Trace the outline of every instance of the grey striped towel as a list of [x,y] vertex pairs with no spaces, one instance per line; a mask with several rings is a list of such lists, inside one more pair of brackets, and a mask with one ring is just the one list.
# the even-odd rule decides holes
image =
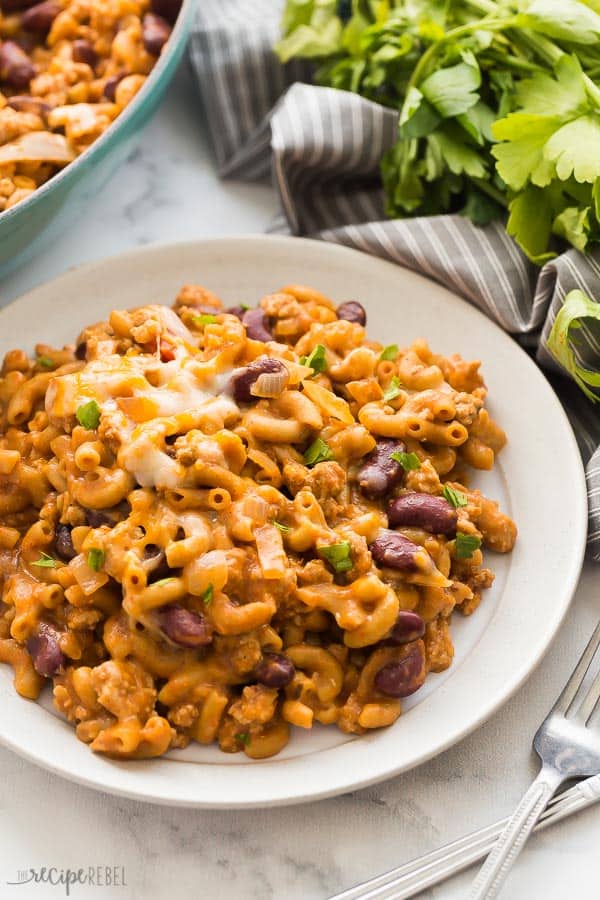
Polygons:
[[[567,292],[577,287],[593,297],[600,297],[600,250],[585,256],[571,249],[539,269],[528,262],[499,222],[480,229],[458,215],[389,220],[384,217],[384,200],[378,167],[382,154],[396,141],[397,113],[353,94],[310,84],[310,67],[294,62],[283,68],[271,50],[279,35],[282,0],[203,0],[191,39],[190,52],[221,176],[258,180],[273,176],[284,213],[273,229],[334,241],[396,262],[449,286],[491,317],[535,355],[557,389],[573,425],[586,466],[589,500],[588,550],[590,558],[600,562],[600,412],[561,371],[545,347],[546,339]],[[581,328],[576,353],[580,364],[600,372],[600,321]]]

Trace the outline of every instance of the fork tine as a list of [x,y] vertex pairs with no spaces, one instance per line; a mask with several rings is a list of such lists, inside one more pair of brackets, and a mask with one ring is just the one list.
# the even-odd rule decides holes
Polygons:
[[589,720],[600,698],[600,670],[596,675],[592,684],[589,689],[578,710],[577,709],[576,717],[585,723]]
[[582,683],[600,644],[600,621],[596,627],[589,642],[572,674],[560,695],[552,710],[558,712],[565,714],[571,705]]

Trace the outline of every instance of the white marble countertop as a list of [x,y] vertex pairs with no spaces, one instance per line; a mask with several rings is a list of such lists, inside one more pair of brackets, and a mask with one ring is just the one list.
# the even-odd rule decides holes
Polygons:
[[[0,748],[0,897],[10,900],[65,897],[64,888],[45,885],[7,886],[21,868],[49,866],[74,869],[91,866],[124,867],[126,886],[71,888],[74,900],[183,900],[190,897],[229,900],[318,900],[510,813],[537,769],[530,747],[533,733],[559,691],[598,618],[599,570],[586,566],[570,612],[549,653],[523,689],[483,727],[449,751],[416,770],[366,790],[300,807],[238,812],[195,811],[152,806],[97,793],[62,780]],[[191,80],[183,68],[158,113],[145,132],[138,150],[89,207],[86,213],[52,248],[2,282],[2,303],[76,264],[151,242],[182,240],[210,234],[263,231],[276,211],[276,199],[268,187],[218,182],[202,131]],[[507,900],[562,900],[569,896],[590,900],[600,897],[599,805],[531,839],[503,893]],[[446,900],[464,898],[472,871],[423,896]]]

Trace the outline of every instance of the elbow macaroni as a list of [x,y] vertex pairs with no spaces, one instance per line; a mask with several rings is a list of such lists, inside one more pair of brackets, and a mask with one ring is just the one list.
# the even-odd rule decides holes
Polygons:
[[[45,349],[42,363],[16,350],[6,355],[0,379],[0,661],[13,666],[16,691],[33,700],[51,679],[55,704],[94,751],[125,759],[150,758],[195,741],[258,759],[277,753],[289,740],[289,725],[308,729],[317,721],[355,733],[392,724],[401,713],[401,693],[382,687],[381,671],[410,672],[416,691],[429,672],[442,671],[452,660],[450,620],[454,609],[471,614],[494,575],[482,565],[481,543],[503,553],[513,548],[516,527],[491,500],[465,486],[466,465],[490,469],[506,438],[484,407],[486,390],[477,364],[435,355],[423,340],[392,353],[366,338],[363,326],[337,317],[332,301],[308,287],[290,286],[260,301],[273,341],[260,342],[205,288],[185,286],[172,309],[156,306],[111,313],[110,321],[86,328],[76,348]],[[395,529],[415,552],[411,565],[377,564],[370,549],[382,528],[388,535],[387,503],[411,494],[439,497],[458,491],[457,530],[471,553],[459,553],[458,538],[415,523]],[[400,441],[412,463],[383,498],[366,497],[358,477],[361,466],[383,439]],[[423,628],[403,641],[392,639],[397,622],[409,612]],[[250,375],[266,356],[284,375]],[[322,362],[315,370],[306,359],[318,347]]]

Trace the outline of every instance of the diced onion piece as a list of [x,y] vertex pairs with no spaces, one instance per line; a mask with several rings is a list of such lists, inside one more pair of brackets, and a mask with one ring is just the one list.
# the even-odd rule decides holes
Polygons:
[[266,521],[270,511],[270,506],[264,499],[256,494],[248,494],[244,499],[243,504],[244,514],[258,523],[263,523]]
[[69,564],[69,568],[76,580],[84,595],[88,596],[101,588],[108,582],[109,578],[107,574],[103,571],[96,571],[89,566],[87,554],[81,553],[72,560]]
[[71,138],[77,138],[97,132],[99,128],[103,129],[114,119],[119,110],[115,104],[109,103],[88,103],[83,102],[54,107],[48,115],[48,124],[53,128],[64,127]]
[[303,382],[304,392],[308,398],[314,402],[321,410],[330,416],[339,420],[346,424],[354,424],[355,420],[351,412],[348,404],[344,399],[337,396],[327,389],[316,383],[308,380]]
[[283,545],[281,533],[273,524],[266,524],[254,529],[254,533],[259,561],[261,566],[263,577],[267,579],[279,579],[284,575],[287,568],[287,557]]
[[304,379],[308,378],[313,374],[311,370],[308,370],[306,366],[287,360],[283,360],[284,361],[289,373],[290,381],[290,385],[294,387],[301,383]]
[[250,388],[250,393],[254,396],[264,398],[274,398],[279,396],[286,387],[289,381],[289,375],[287,370],[274,373],[265,372],[261,374]]
[[72,161],[76,155],[67,140],[63,135],[42,131],[25,133],[14,140],[0,147],[0,164],[30,162],[46,162],[56,164],[66,164]]

